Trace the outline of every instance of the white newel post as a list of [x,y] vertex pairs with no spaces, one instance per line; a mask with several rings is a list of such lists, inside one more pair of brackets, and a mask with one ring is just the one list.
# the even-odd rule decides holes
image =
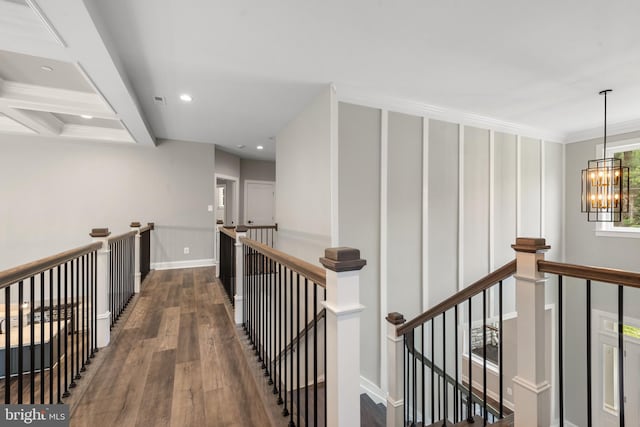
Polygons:
[[516,299],[517,321],[516,338],[517,366],[516,375],[513,379],[514,386],[515,426],[550,426],[550,407],[551,401],[550,384],[547,380],[545,361],[547,354],[545,334],[545,274],[538,271],[537,262],[544,259],[544,254],[550,247],[545,244],[545,238],[516,238],[516,244],[512,246],[516,253],[517,268],[515,277],[516,281]]
[[404,370],[403,349],[404,341],[402,336],[397,337],[397,328],[406,322],[405,318],[401,313],[393,312],[386,317],[387,323],[387,382],[388,386],[386,420],[386,427],[402,427],[404,422]]
[[108,295],[110,276],[109,275],[110,253],[108,237],[111,234],[107,228],[94,228],[90,234],[94,242],[101,242],[103,247],[97,251],[97,261],[96,274],[97,278],[96,289],[96,303],[97,323],[96,327],[97,341],[97,347],[101,348],[109,345],[110,336],[111,313],[109,310],[109,295]]
[[243,323],[243,287],[244,273],[243,268],[244,266],[243,245],[240,239],[246,237],[248,229],[246,226],[238,225],[235,230],[236,231],[235,250],[235,284],[234,307],[234,313],[235,323],[239,325]]
[[327,344],[326,353],[327,423],[328,427],[347,427],[360,426],[360,312],[364,309],[359,300],[359,271],[366,265],[366,261],[360,258],[359,250],[350,248],[339,247],[325,249],[325,256],[319,260],[326,269],[326,300],[323,304],[326,309],[326,338]]
[[141,281],[140,260],[140,241],[141,237],[140,234],[141,222],[132,222],[130,225],[131,230],[136,232],[134,243],[134,292],[138,295],[140,292]]
[[216,226],[214,247],[215,255],[214,253],[215,265],[215,277],[219,279],[220,269],[220,228],[224,226],[221,220],[216,221]]

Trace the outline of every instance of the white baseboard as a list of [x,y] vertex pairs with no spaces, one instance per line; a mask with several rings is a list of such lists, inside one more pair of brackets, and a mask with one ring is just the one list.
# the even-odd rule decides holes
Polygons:
[[386,406],[386,396],[384,392],[379,387],[369,380],[362,376],[360,376],[360,389],[361,393],[365,393],[377,404],[381,403]]
[[166,270],[173,269],[190,268],[201,267],[214,266],[214,259],[198,259],[196,260],[191,260],[179,261],[167,262],[151,263],[150,267],[154,270]]

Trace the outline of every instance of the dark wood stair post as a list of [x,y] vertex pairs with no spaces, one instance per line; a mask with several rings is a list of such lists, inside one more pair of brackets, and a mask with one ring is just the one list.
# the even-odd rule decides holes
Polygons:
[[404,370],[403,349],[404,341],[403,337],[397,335],[397,328],[406,322],[405,318],[401,313],[393,312],[386,317],[388,323],[387,328],[387,364],[388,388],[386,418],[386,427],[401,427],[404,423]]
[[325,256],[319,260],[326,269],[326,300],[324,304],[326,311],[326,365],[327,427],[352,427],[361,425],[360,411],[360,313],[364,308],[359,302],[360,272],[367,262],[360,258],[360,250],[344,247],[325,249]]

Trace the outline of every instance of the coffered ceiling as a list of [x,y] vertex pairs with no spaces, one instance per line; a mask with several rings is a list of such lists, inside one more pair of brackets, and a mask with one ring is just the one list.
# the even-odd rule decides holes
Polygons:
[[[231,0],[122,0],[0,1],[0,66],[3,81],[0,97],[15,96],[17,104],[1,101],[0,126],[7,131],[81,135],[89,124],[77,118],[83,113],[99,118],[91,125],[104,135],[127,132],[136,143],[153,144],[155,137],[219,144],[244,157],[274,158],[275,143],[272,137],[326,86],[333,82],[340,100],[426,112],[438,117],[468,117],[472,123],[494,123],[496,128],[563,142],[600,136],[602,127],[602,98],[596,94],[604,88],[615,89],[609,100],[609,121],[611,133],[640,129],[640,35],[640,1],[569,0],[565,1],[490,0],[478,2],[442,0],[426,1],[331,0],[323,2]],[[45,87],[39,107],[18,89]],[[41,58],[59,61],[51,73],[40,72]],[[61,106],[61,99],[75,99],[79,104]],[[180,101],[180,94],[190,94],[192,102]],[[77,96],[61,97],[62,90]],[[30,56],[17,58],[12,52]]]

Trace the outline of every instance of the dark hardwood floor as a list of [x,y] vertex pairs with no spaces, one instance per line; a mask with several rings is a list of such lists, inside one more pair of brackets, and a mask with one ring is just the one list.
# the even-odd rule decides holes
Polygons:
[[116,340],[112,343],[113,349],[94,377],[71,417],[72,427],[91,426],[154,426],[199,426],[263,426],[267,417],[232,323],[225,309],[223,289],[214,283],[214,268],[153,271],[144,283],[142,291]]

